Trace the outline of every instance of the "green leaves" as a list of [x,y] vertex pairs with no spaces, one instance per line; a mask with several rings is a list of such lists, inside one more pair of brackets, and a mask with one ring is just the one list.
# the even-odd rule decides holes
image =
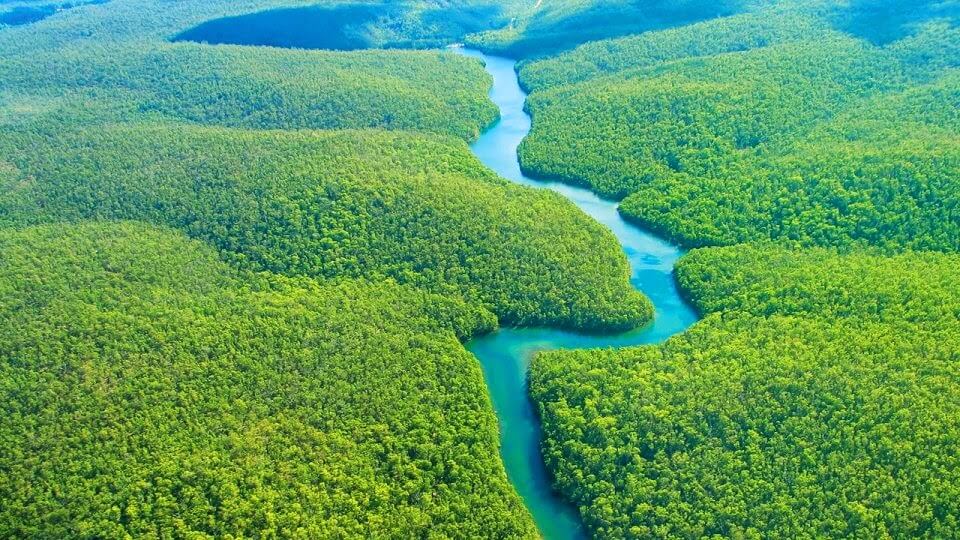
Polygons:
[[800,2],[668,31],[590,44],[556,58],[526,63],[520,71],[525,85],[533,89],[529,105],[535,120],[531,135],[520,148],[523,167],[532,174],[584,184],[608,196],[624,199],[620,211],[628,218],[687,246],[725,245],[762,240],[796,242],[809,246],[875,246],[891,251],[904,248],[951,251],[960,248],[956,196],[960,162],[956,116],[958,79],[949,67],[959,65],[957,30],[932,24],[906,39],[881,48],[836,32],[821,14]]
[[748,531],[784,537],[906,536],[936,538],[953,528],[960,513],[956,489],[958,462],[951,448],[960,438],[960,382],[956,351],[960,349],[960,265],[955,254],[907,252],[893,257],[855,251],[841,254],[827,249],[797,250],[766,244],[698,249],[685,256],[678,266],[678,282],[707,318],[661,346],[615,351],[555,352],[537,357],[531,375],[531,391],[545,419],[545,454],[561,490],[582,507],[587,525],[600,537],[752,535]]
[[491,315],[463,303],[392,284],[344,280],[331,284],[239,272],[219,260],[214,250],[179,233],[134,223],[26,228],[0,232],[0,391],[6,406],[0,422],[0,536],[117,537],[129,536],[283,537],[417,535],[433,532],[449,536],[535,536],[535,529],[509,485],[496,456],[497,431],[478,365],[455,338],[491,324]]
[[117,125],[91,131],[43,128],[45,135],[10,131],[0,145],[9,149],[11,160],[38,179],[25,189],[0,196],[0,220],[9,225],[78,219],[133,219],[173,227],[210,243],[248,268],[321,278],[360,277],[375,279],[389,278],[474,302],[495,312],[504,324],[555,324],[586,329],[625,329],[642,325],[653,315],[648,301],[629,287],[627,264],[612,235],[557,195],[513,186],[485,171],[461,142],[434,137],[380,132],[258,132],[171,125]]

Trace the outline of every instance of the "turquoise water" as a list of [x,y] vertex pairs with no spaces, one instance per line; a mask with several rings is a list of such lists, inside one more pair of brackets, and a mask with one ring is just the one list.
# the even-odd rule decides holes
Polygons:
[[567,197],[585,212],[610,229],[620,242],[632,268],[631,283],[651,299],[656,309],[655,321],[647,327],[624,334],[609,336],[590,336],[548,328],[524,329],[504,329],[472,341],[466,346],[479,358],[500,425],[502,458],[509,478],[524,501],[546,540],[583,538],[585,534],[578,512],[553,491],[540,452],[540,423],[527,391],[527,370],[533,354],[539,351],[559,349],[612,347],[657,343],[685,329],[697,320],[696,313],[681,299],[672,276],[674,265],[683,252],[678,248],[624,221],[620,216],[615,202],[603,200],[588,190],[556,182],[539,181],[522,175],[517,157],[517,146],[530,131],[531,119],[523,110],[526,96],[518,84],[514,60],[486,55],[473,50],[460,50],[462,54],[482,59],[495,82],[489,96],[501,109],[501,119],[471,147],[476,156],[486,165],[507,179],[528,186],[553,190]]

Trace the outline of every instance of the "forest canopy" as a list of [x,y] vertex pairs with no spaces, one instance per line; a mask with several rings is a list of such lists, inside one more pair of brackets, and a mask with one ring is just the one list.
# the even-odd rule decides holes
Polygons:
[[[618,350],[557,351],[536,355],[529,373],[530,392],[543,424],[542,453],[558,491],[579,509],[588,533],[601,538],[723,537],[744,538],[948,538],[960,531],[960,80],[960,13],[955,0],[729,0],[412,0],[403,2],[318,0],[125,0],[93,1],[0,0],[0,397],[0,538],[454,537],[537,538],[538,530],[498,458],[498,426],[479,364],[462,344],[501,325],[544,325],[597,333],[634,329],[665,313],[630,285],[631,269],[613,234],[556,193],[515,186],[484,168],[466,146],[497,121],[490,78],[479,61],[440,48],[459,43],[515,58],[534,128],[520,147],[521,166],[530,176],[582,185],[617,202],[623,217],[691,251],[676,266],[676,282],[704,320],[662,344]],[[555,346],[533,339],[517,349]],[[630,252],[631,261],[659,254]]]
[[531,391],[544,418],[546,460],[556,475],[556,485],[580,507],[590,531],[603,538],[736,536],[749,537],[942,537],[952,535],[960,524],[959,462],[951,449],[960,439],[960,293],[960,257],[952,254],[904,254],[897,256],[743,245],[695,250],[678,267],[680,283],[707,318],[661,346],[605,351],[552,352],[538,356],[532,368]]
[[520,149],[523,166],[531,174],[584,184],[608,196],[624,200],[621,211],[626,216],[687,246],[722,245],[769,239],[815,245],[956,250],[960,217],[953,202],[958,190],[958,80],[955,69],[960,66],[960,29],[939,18],[928,19],[903,38],[880,47],[838,30],[816,3],[797,2],[660,32],[589,44],[554,58],[524,64],[520,72],[525,85],[534,90],[529,101],[535,128]]
[[[0,390],[8,407],[0,424],[0,536],[68,538],[211,537],[538,537],[536,526],[503,472],[494,412],[476,359],[462,343],[501,324],[552,324],[594,331],[634,327],[651,319],[651,303],[629,286],[627,261],[612,235],[559,196],[512,185],[485,170],[465,146],[498,117],[487,95],[491,81],[479,62],[447,51],[370,50],[328,51],[170,41],[178,34],[206,21],[317,2],[113,0],[59,11],[40,21],[0,29]],[[500,16],[499,3],[417,1],[377,37],[398,46],[433,47],[475,29],[473,15]]]
[[54,124],[34,130],[10,131],[0,138],[0,147],[15,172],[0,185],[0,225],[17,225],[89,219],[137,220],[178,228],[215,246],[241,266],[284,274],[328,278],[348,277],[389,278],[485,305],[509,324],[549,324],[592,329],[632,328],[647,322],[653,314],[648,301],[628,285],[629,268],[612,235],[558,195],[511,185],[483,168],[459,140],[374,131],[268,132],[171,125],[119,125],[69,131]]
[[0,535],[10,537],[313,537],[441,534],[447,536],[535,536],[534,527],[508,482],[496,454],[497,430],[477,363],[457,342],[457,336],[491,328],[493,315],[461,303],[392,284],[344,280],[334,284],[240,272],[221,261],[213,249],[176,232],[130,222],[0,230],[0,389],[6,409],[0,424]]
[[471,33],[465,37],[469,45],[491,53],[520,58],[539,57],[569,49],[586,42],[690,24],[705,19],[730,15],[740,11],[754,0],[554,0],[534,3],[516,17],[504,28]]
[[533,361],[530,389],[544,420],[544,455],[559,490],[579,507],[589,531],[600,538],[703,537],[905,537],[938,538],[955,536],[960,515],[956,456],[960,394],[960,258],[960,137],[960,35],[950,3],[854,1],[848,5],[796,0],[678,28],[589,43],[554,57],[522,62],[519,76],[530,94],[533,130],[520,149],[526,172],[582,185],[619,200],[622,215],[685,246],[726,246],[694,249],[676,267],[679,286],[705,319],[664,344],[633,349],[543,353]]

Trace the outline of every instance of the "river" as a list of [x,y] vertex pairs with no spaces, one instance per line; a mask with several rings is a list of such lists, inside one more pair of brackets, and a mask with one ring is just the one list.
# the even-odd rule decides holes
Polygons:
[[503,329],[471,341],[466,346],[480,361],[500,426],[501,454],[508,477],[525,503],[546,540],[583,538],[585,533],[577,510],[554,492],[540,452],[541,428],[538,416],[527,392],[527,371],[532,356],[539,351],[562,349],[613,347],[658,343],[687,328],[697,320],[697,315],[681,297],[672,275],[675,263],[683,253],[681,249],[623,220],[617,210],[617,203],[602,199],[589,190],[557,182],[537,181],[521,173],[516,148],[531,129],[531,118],[523,109],[526,97],[518,82],[514,60],[486,55],[474,50],[459,49],[460,53],[483,60],[494,81],[489,97],[500,108],[501,118],[471,146],[473,153],[487,166],[503,177],[522,185],[552,190],[565,196],[586,213],[610,229],[618,239],[630,263],[632,271],[631,284],[650,298],[656,309],[654,322],[644,328],[623,334],[608,336],[591,336],[550,328]]

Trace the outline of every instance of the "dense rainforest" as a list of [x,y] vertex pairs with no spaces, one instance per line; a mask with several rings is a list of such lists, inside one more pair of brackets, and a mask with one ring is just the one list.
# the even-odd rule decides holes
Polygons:
[[960,248],[957,226],[958,129],[960,32],[949,17],[931,19],[900,40],[880,45],[837,29],[836,14],[815,3],[796,2],[671,30],[591,44],[551,59],[524,64],[520,78],[533,92],[529,102],[535,128],[520,150],[523,166],[533,174],[583,183],[605,195],[624,200],[621,211],[630,218],[689,246],[726,244],[769,239],[796,241],[808,245],[855,245],[947,250]]
[[35,125],[32,131],[11,130],[0,137],[0,147],[12,169],[0,185],[11,186],[0,197],[0,226],[91,219],[136,220],[176,227],[219,248],[240,266],[283,274],[330,278],[350,277],[389,278],[472,301],[491,309],[507,324],[551,324],[581,328],[633,328],[652,317],[650,303],[627,285],[628,267],[611,234],[558,196],[517,187],[487,172],[458,140],[378,131],[248,131],[178,125],[121,124],[68,132],[56,124],[45,127]]
[[519,148],[520,165],[531,176],[583,186],[619,203],[621,216],[690,250],[676,265],[676,283],[703,320],[662,344],[625,348],[537,353],[529,370],[530,395],[543,423],[542,455],[555,489],[580,513],[587,535],[602,538],[951,538],[960,534],[960,65],[960,8],[955,0],[507,0],[413,0],[401,2],[318,0],[0,0],[0,387],[6,410],[0,418],[0,536],[22,538],[537,538],[540,533],[500,460],[497,420],[478,360],[463,343],[504,326],[548,326],[595,334],[640,328],[663,313],[630,283],[644,287],[612,233],[559,194],[515,185],[486,169],[468,147],[499,119],[482,62],[442,49],[453,42],[514,58],[534,126]]
[[960,526],[960,464],[953,449],[960,437],[957,414],[960,403],[960,258],[960,115],[960,36],[957,7],[951,2],[851,2],[846,4],[782,2],[687,26],[586,44],[557,56],[525,61],[519,70],[533,116],[533,131],[521,148],[522,164],[530,173],[584,185],[619,200],[622,215],[689,247],[711,246],[689,252],[677,265],[677,283],[705,319],[662,345],[616,350],[542,353],[531,367],[531,392],[544,419],[544,455],[558,488],[578,506],[590,533],[605,538],[955,537]]
[[578,504],[589,529],[599,538],[949,538],[956,535],[960,513],[960,464],[954,450],[960,440],[958,371],[960,327],[957,323],[932,325],[884,324],[866,320],[784,316],[757,317],[733,311],[709,316],[689,331],[657,347],[589,352],[548,353],[537,358],[530,387],[541,406],[547,438],[544,453],[559,488]]
[[707,317],[691,330],[658,346],[632,349],[549,353],[538,357],[532,371],[532,392],[544,415],[546,459],[556,473],[558,486],[580,505],[588,525],[599,537],[906,537],[951,538],[960,526],[960,461],[952,449],[960,440],[960,255],[912,252],[889,257],[874,253],[839,253],[827,249],[795,250],[770,244],[694,250],[678,266],[680,283]]
[[[449,52],[393,50],[324,51],[195,43],[173,39],[205,21],[282,7],[276,2],[114,0],[62,10],[42,20],[0,30],[0,385],[9,408],[0,423],[0,537],[80,538],[537,537],[536,527],[507,478],[498,454],[497,425],[479,365],[462,342],[502,325],[550,324],[595,331],[641,326],[653,316],[650,302],[628,284],[629,268],[612,235],[558,195],[514,186],[485,169],[466,147],[498,114],[486,95],[491,81],[479,62]],[[437,23],[454,33],[444,12],[458,3],[421,2],[384,30],[384,35],[426,36]]]
[[0,536],[25,538],[324,537],[420,536],[426,529],[443,536],[532,536],[535,529],[509,486],[495,452],[496,428],[476,361],[462,349],[456,337],[490,328],[497,320],[487,311],[394,284],[344,280],[332,283],[240,272],[221,261],[214,249],[174,231],[136,223],[89,223],[0,230],[0,390],[6,407],[0,427]]

